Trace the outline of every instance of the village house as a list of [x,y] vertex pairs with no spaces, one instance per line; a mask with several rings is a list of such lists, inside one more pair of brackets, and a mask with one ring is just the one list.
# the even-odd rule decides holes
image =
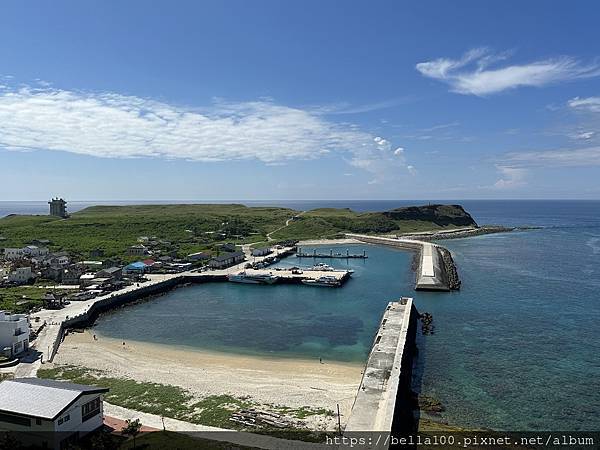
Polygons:
[[90,270],[99,270],[101,269],[103,264],[102,261],[85,260],[80,262],[81,265]]
[[256,248],[252,250],[252,256],[264,256],[270,254],[272,251],[273,250],[269,247],[264,247],[262,248]]
[[0,311],[0,353],[7,357],[14,357],[26,351],[29,347],[29,322],[26,314],[12,314],[7,311]]
[[219,245],[219,250],[226,252],[235,252],[236,250],[236,245],[232,243],[226,243]]
[[65,285],[79,285],[79,280],[84,271],[82,267],[78,265],[72,265],[62,270],[61,283]]
[[197,253],[188,254],[186,258],[187,260],[195,262],[204,261],[210,259],[210,257],[207,253],[203,252],[195,252]]
[[8,276],[8,281],[12,283],[23,284],[27,283],[36,277],[36,276],[32,271],[31,267],[19,267],[10,272]]
[[52,265],[65,266],[70,263],[70,258],[68,252],[61,251],[63,252],[58,252],[50,254],[44,261],[44,265]]
[[130,256],[142,256],[150,254],[150,253],[147,247],[141,244],[135,244],[137,245],[133,245],[128,248],[127,253]]
[[87,434],[103,426],[103,396],[109,389],[48,379],[30,378],[18,378],[13,380],[6,380],[0,383],[0,430],[16,432],[12,435],[24,445],[52,449],[65,448]]
[[83,273],[79,278],[79,287],[82,289],[89,286],[94,284],[95,282],[96,274],[92,273]]
[[52,243],[50,240],[46,239],[35,239],[31,241],[31,244],[34,245],[42,247],[46,247]]
[[109,268],[103,269],[96,273],[96,277],[101,278],[107,278],[111,280],[112,281],[116,281],[121,279],[123,274],[123,271],[121,267],[116,267],[114,266]]
[[123,269],[123,274],[142,274],[146,272],[148,268],[144,262],[140,261],[129,264]]
[[48,255],[49,251],[48,248],[44,247],[39,247],[35,245],[29,245],[23,248],[23,255],[30,258],[35,258],[42,257]]
[[41,273],[43,278],[56,281],[61,283],[63,270],[63,266],[57,265],[50,265],[42,268]]
[[243,252],[238,251],[236,252],[232,252],[224,253],[211,259],[209,262],[209,267],[216,269],[221,269],[226,268],[241,262],[245,260],[245,256]]
[[21,248],[5,248],[4,251],[4,258],[7,260],[14,260],[23,258],[23,249]]

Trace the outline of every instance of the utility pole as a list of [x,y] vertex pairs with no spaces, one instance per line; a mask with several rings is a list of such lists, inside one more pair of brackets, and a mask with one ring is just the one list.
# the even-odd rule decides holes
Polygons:
[[340,411],[339,402],[337,405],[338,427],[338,428],[340,436],[342,436],[341,425],[341,420]]

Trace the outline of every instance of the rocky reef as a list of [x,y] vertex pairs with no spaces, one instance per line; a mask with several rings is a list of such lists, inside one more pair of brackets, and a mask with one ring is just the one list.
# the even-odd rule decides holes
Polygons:
[[443,262],[447,285],[450,290],[459,290],[461,285],[456,266],[451,255],[450,251],[443,247],[437,247],[438,250]]

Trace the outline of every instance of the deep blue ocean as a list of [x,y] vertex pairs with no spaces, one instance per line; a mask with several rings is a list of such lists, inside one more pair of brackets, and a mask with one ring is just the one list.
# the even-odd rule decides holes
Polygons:
[[[419,352],[414,383],[415,390],[440,399],[446,407],[443,418],[456,425],[512,430],[600,430],[600,201],[457,201],[481,224],[542,226],[541,229],[444,241],[453,254],[463,283],[460,293],[426,293],[413,291],[414,275],[410,269],[412,254],[388,248],[371,246],[341,246],[358,252],[367,249],[369,260],[336,261],[335,265],[355,269],[354,278],[341,289],[322,289],[303,286],[253,286],[218,283],[181,288],[159,298],[103,316],[95,326],[99,335],[239,353],[364,362],[386,302],[402,296],[412,296],[419,311],[433,314],[435,334],[418,337]],[[242,202],[250,205],[270,204],[303,210],[319,207],[348,207],[360,211],[383,210],[423,201],[321,202]],[[281,265],[310,265],[313,261],[289,257]],[[34,208],[6,210],[6,203],[0,203],[0,213],[33,212]],[[46,203],[39,203],[39,213],[46,212]]]

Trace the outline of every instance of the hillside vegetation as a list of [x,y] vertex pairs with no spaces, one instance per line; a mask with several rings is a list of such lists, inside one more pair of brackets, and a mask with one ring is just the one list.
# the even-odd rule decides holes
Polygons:
[[340,236],[346,233],[379,234],[416,232],[467,226],[478,226],[473,218],[459,205],[427,205],[425,206],[406,207],[383,212],[357,213],[349,209],[339,209],[327,208],[311,210],[299,216],[287,227],[275,233],[272,237],[282,239],[288,238],[305,239],[320,237],[328,238]]
[[[270,237],[275,240],[337,237],[347,232],[376,234],[383,233],[421,231],[476,224],[469,214],[459,205],[432,205],[397,209],[383,212],[358,213],[348,209],[319,209],[303,212],[285,208],[269,207],[248,207],[237,204],[218,205],[214,204],[175,205],[100,206],[89,207],[64,219],[48,216],[9,216],[0,220],[0,233],[6,240],[0,243],[3,247],[23,246],[35,239],[47,239],[51,241],[51,250],[68,250],[86,258],[93,249],[103,249],[105,257],[114,256],[123,256],[129,246],[135,244],[140,236],[154,237],[164,241],[166,248],[182,256],[191,252],[203,250],[214,251],[217,245],[224,242],[247,243],[267,241],[267,233],[274,232]],[[284,227],[286,220],[293,218],[288,227]]]

